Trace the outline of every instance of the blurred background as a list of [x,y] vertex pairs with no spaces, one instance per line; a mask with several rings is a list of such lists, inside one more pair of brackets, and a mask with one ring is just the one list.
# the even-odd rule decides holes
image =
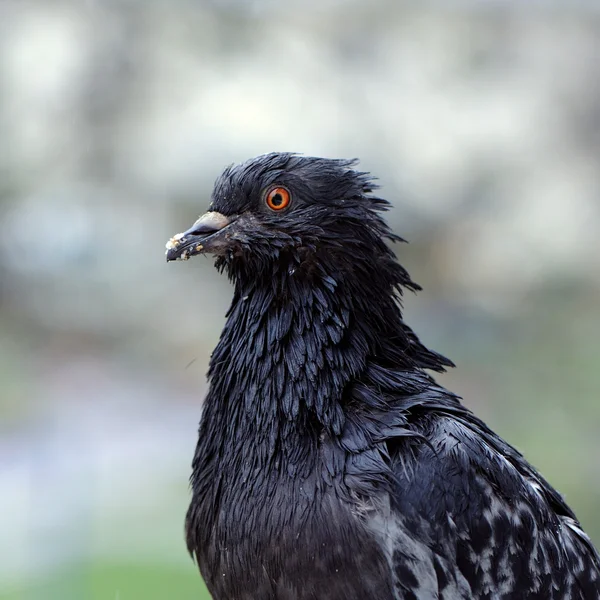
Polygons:
[[87,0],[0,0],[0,600],[193,599],[207,597],[183,542],[183,520],[188,502],[188,483],[209,354],[218,337],[232,290],[206,257],[166,266],[163,245],[171,235],[186,228],[206,208],[214,179],[226,164],[277,149],[334,157],[361,157],[363,167],[379,176],[384,195],[395,204],[388,219],[411,244],[398,247],[399,256],[425,291],[406,298],[406,318],[428,344],[454,359],[459,368],[439,379],[466,398],[464,402],[526,455],[566,497],[597,544],[600,539],[600,4],[573,0],[538,2],[464,0],[412,3],[395,0],[253,0]]

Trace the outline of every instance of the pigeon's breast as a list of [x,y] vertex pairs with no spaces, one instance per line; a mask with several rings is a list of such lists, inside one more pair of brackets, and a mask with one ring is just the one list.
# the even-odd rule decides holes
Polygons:
[[[266,476],[261,472],[260,483],[241,478],[228,478],[229,484],[221,488],[219,502],[211,508],[207,505],[194,507],[195,519],[188,523],[188,528],[204,528],[195,534],[198,541],[197,555],[201,572],[214,599],[264,600],[279,599],[298,600],[320,598],[331,600],[363,600],[370,597],[385,600],[394,598],[390,564],[376,536],[366,527],[352,505],[342,500],[342,490],[324,484],[312,475],[307,478],[291,478],[286,475]],[[204,514],[207,510],[213,511],[211,516]]]

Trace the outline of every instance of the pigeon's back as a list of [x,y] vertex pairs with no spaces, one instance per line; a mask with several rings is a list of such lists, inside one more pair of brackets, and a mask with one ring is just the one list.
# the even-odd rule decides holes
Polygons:
[[[600,557],[565,501],[516,450],[499,437],[460,403],[458,398],[434,382],[427,374],[391,368],[372,361],[358,384],[353,385],[352,395],[361,401],[362,410],[344,428],[342,443],[349,452],[346,462],[347,483],[359,491],[357,497],[363,499],[362,518],[387,554],[397,599],[495,599],[598,600],[600,596]],[[364,439],[381,440],[373,445],[364,445]],[[376,482],[370,487],[362,487],[367,481]]]
[[[395,473],[398,481],[387,531],[396,530],[392,558],[398,598],[436,598],[449,600],[459,598],[574,600],[596,600],[600,598],[600,559],[590,540],[560,496],[516,451],[491,432],[469,413],[461,411],[463,415],[443,414],[428,419],[423,432],[430,444],[416,444],[410,451],[397,449]],[[415,458],[407,461],[406,454],[412,454]]]

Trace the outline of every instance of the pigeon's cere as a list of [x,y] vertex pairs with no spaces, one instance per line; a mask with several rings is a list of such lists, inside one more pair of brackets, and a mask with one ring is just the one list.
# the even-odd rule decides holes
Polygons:
[[208,212],[167,243],[167,261],[205,253],[215,254],[217,267],[227,272],[234,285],[233,299],[220,340],[210,360],[209,382],[193,464],[192,499],[186,521],[187,543],[215,600],[479,600],[598,600],[600,596],[600,557],[565,501],[517,451],[499,437],[428,373],[452,366],[451,361],[426,347],[403,319],[400,300],[404,290],[419,290],[387,243],[399,240],[380,215],[390,204],[375,195],[371,176],[355,169],[355,162],[273,153],[227,169],[216,182]]

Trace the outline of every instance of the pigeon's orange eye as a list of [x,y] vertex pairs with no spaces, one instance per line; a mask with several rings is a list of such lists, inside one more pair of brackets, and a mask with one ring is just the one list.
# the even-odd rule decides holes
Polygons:
[[275,211],[281,210],[285,208],[289,205],[290,201],[290,193],[286,188],[278,186],[271,189],[268,193],[266,197],[266,202],[269,208]]

